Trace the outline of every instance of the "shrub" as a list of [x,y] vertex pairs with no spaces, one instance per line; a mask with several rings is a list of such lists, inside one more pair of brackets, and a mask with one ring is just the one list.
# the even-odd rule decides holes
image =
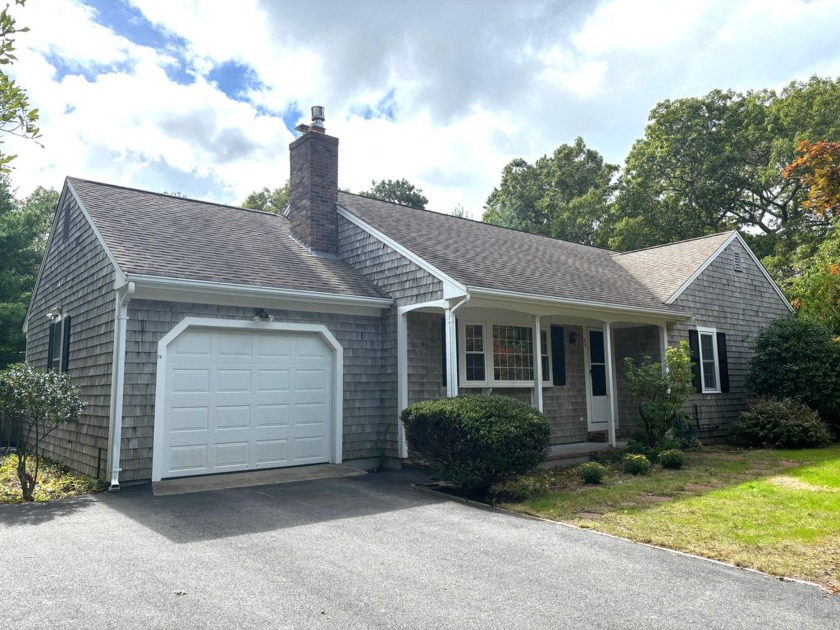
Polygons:
[[679,416],[680,410],[689,394],[693,393],[690,349],[687,342],[681,342],[679,347],[669,347],[666,352],[667,371],[663,371],[660,363],[652,361],[651,356],[645,356],[639,365],[631,358],[624,358],[624,367],[629,395],[638,403],[640,429],[647,447],[652,448],[660,441]]
[[684,457],[682,451],[677,449],[671,449],[669,450],[665,450],[659,453],[659,463],[664,468],[677,470],[682,468],[684,464]]
[[820,322],[795,315],[777,319],[759,333],[756,342],[756,352],[752,360],[746,383],[750,394],[757,397],[797,398],[818,413],[840,436],[840,343],[834,340],[831,330]]
[[648,473],[651,467],[651,463],[649,459],[643,455],[639,454],[628,454],[625,458],[623,466],[624,472],[633,475],[644,475]]
[[795,399],[777,399],[765,397],[752,400],[748,410],[743,412],[730,433],[735,442],[748,446],[768,446],[776,448],[814,448],[827,445],[831,440],[830,429],[814,410],[810,409],[805,403]]
[[545,456],[549,444],[550,430],[548,422],[540,412],[525,404],[506,396],[461,396],[417,403],[406,408],[400,415],[405,427],[407,441],[412,454],[424,460],[434,471],[460,486],[473,496],[484,498],[492,485],[533,469]]
[[581,479],[587,484],[598,484],[601,482],[607,471],[606,467],[598,462],[591,461],[582,464],[577,468],[577,472]]
[[621,448],[611,448],[597,451],[591,455],[591,460],[598,463],[606,465],[618,464],[622,463],[629,449]]
[[552,488],[553,480],[550,474],[546,471],[536,471],[529,474],[516,477],[494,487],[493,490],[494,499],[501,499],[513,501],[525,501],[538,496],[548,493]]

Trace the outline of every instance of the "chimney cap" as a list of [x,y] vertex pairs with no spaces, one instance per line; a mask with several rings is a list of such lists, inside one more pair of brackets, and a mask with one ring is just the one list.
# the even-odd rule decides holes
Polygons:
[[325,113],[325,108],[322,106],[311,106],[312,127],[324,127]]

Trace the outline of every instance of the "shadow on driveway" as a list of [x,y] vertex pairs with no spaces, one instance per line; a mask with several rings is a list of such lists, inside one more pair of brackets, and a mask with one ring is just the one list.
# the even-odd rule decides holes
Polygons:
[[51,503],[24,503],[0,505],[0,527],[28,526],[39,525],[75,513],[88,507],[94,499],[90,496],[84,496],[59,500]]
[[354,518],[407,509],[440,502],[442,500],[414,490],[410,484],[426,482],[429,478],[425,473],[414,470],[380,472],[356,477],[313,480],[243,488],[237,488],[168,496],[153,496],[150,484],[125,487],[118,493],[99,495],[94,499],[172,541],[181,544],[283,529],[336,520]]

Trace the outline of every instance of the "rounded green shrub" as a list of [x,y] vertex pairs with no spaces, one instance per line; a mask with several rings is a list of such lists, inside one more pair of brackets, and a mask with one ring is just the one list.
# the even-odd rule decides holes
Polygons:
[[749,409],[741,413],[739,420],[732,427],[731,436],[734,441],[745,446],[783,448],[815,448],[825,446],[830,443],[832,437],[829,427],[816,412],[803,402],[795,399],[786,399],[780,400],[769,397],[762,397],[750,401]]
[[577,467],[577,473],[582,480],[587,484],[600,484],[607,471],[606,467],[598,462],[591,461],[582,464]]
[[814,410],[840,435],[840,343],[834,340],[832,331],[821,322],[795,315],[777,319],[759,333],[756,340],[756,352],[751,362],[746,384],[750,394],[757,397],[788,398],[797,398]]
[[662,467],[668,469],[678,470],[682,468],[684,464],[684,456],[681,450],[675,449],[668,449],[670,450],[665,450],[659,453],[659,462]]
[[437,473],[460,486],[470,494],[479,498],[485,497],[491,486],[531,470],[544,459],[549,445],[550,427],[542,413],[523,403],[505,396],[474,396],[444,398],[416,403],[406,408],[401,415],[410,452],[424,461]]
[[649,459],[643,455],[639,454],[629,454],[624,458],[623,468],[624,472],[633,475],[644,475],[648,473],[651,467],[651,463]]

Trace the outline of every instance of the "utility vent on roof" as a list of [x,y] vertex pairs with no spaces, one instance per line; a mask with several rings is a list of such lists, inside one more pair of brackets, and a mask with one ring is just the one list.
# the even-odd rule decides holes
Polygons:
[[734,269],[737,273],[742,271],[742,262],[741,253],[736,251],[734,254]]

